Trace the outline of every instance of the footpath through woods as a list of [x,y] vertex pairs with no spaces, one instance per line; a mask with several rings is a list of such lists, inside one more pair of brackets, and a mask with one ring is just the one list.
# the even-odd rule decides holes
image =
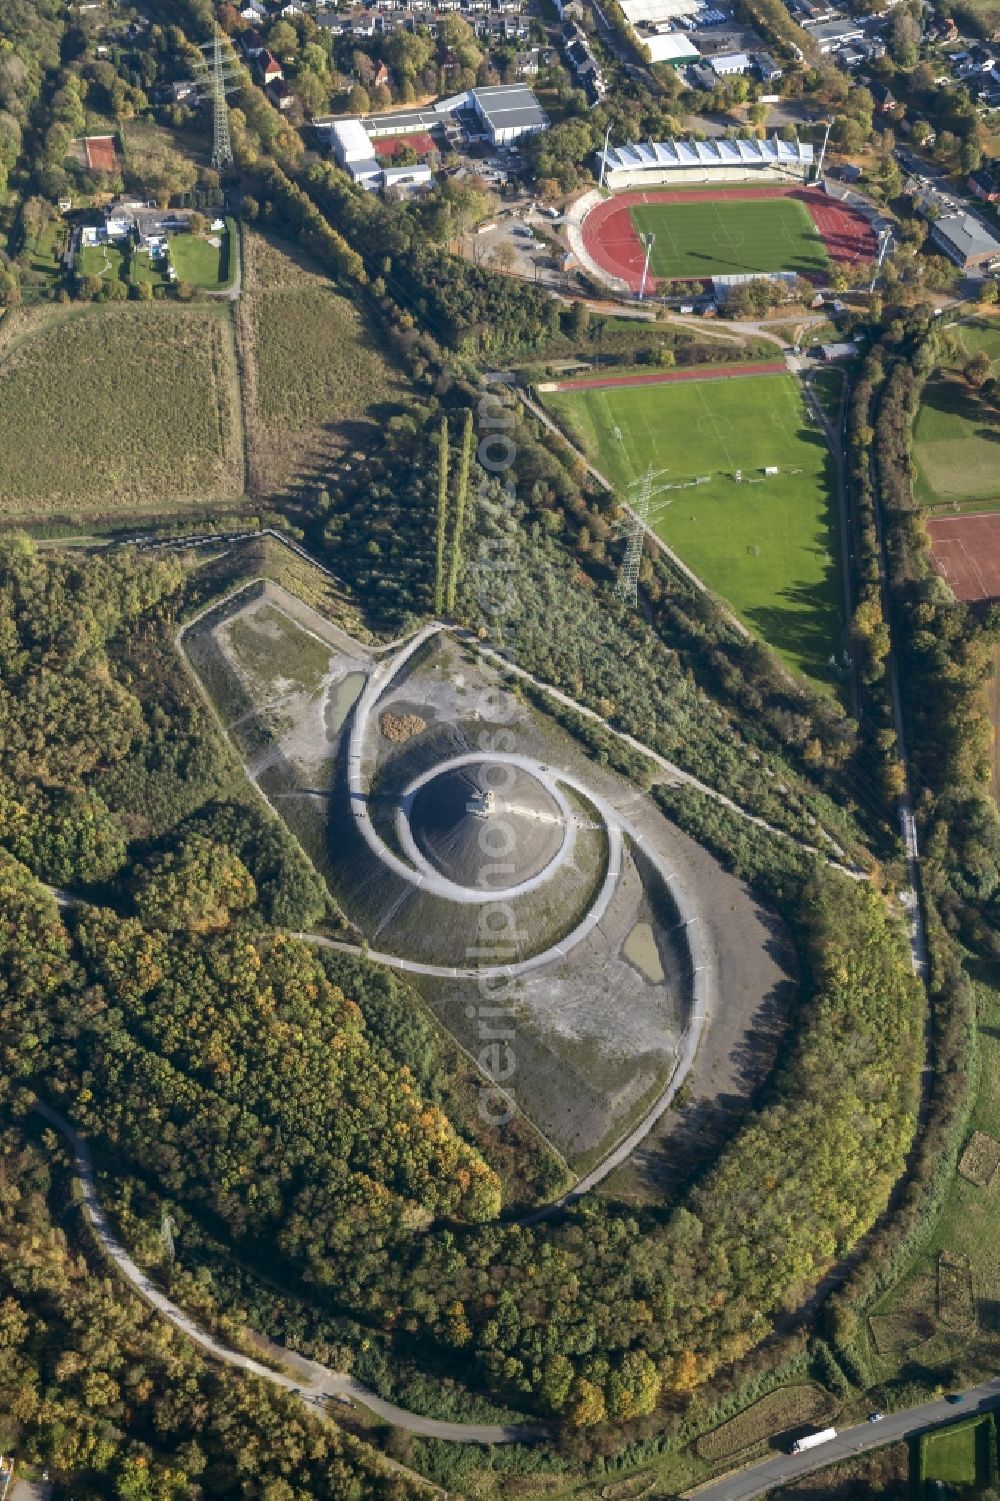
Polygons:
[[[329,1399],[360,1403],[388,1424],[425,1437],[480,1444],[505,1443],[538,1439],[546,1432],[542,1424],[484,1424],[451,1422],[424,1417],[383,1400],[348,1373],[333,1371],[270,1340],[262,1340],[262,1351],[286,1367],[278,1370],[230,1347],[172,1301],[143,1271],[114,1234],[98,1198],[92,1156],[86,1141],[68,1120],[42,1101],[36,1101],[35,1111],[65,1137],[70,1146],[84,1215],[104,1255],[111,1261],[121,1276],[143,1299],[212,1358],[299,1397],[322,1413]],[[414,1472],[405,1470],[414,1479],[430,1484]],[[406,1470],[386,1460],[387,1466]]]

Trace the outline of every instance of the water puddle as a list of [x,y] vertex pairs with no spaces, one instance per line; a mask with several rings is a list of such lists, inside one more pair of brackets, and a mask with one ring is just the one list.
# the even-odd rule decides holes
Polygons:
[[349,674],[331,688],[327,701],[325,718],[328,736],[332,739],[339,734],[351,710],[359,697],[366,680],[365,673],[356,672]]
[[644,921],[635,924],[627,936],[622,951],[623,957],[635,967],[650,983],[657,984],[664,982],[665,974],[652,925]]

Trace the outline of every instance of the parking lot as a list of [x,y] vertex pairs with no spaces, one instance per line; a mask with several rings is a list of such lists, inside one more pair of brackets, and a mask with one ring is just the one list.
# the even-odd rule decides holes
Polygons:
[[549,238],[553,233],[553,220],[527,201],[512,207],[505,207],[486,225],[466,237],[462,244],[462,253],[474,262],[552,287],[563,287],[566,279],[562,269],[563,250]]

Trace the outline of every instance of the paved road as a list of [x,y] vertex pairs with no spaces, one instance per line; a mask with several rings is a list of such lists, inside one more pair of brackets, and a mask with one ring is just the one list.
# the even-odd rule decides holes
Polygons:
[[779,1454],[696,1490],[697,1501],[749,1501],[793,1480],[831,1464],[912,1436],[936,1425],[1000,1406],[1000,1376],[966,1391],[960,1405],[951,1405],[941,1398],[895,1414],[889,1414],[878,1424],[864,1423],[839,1432],[836,1439],[800,1455]]

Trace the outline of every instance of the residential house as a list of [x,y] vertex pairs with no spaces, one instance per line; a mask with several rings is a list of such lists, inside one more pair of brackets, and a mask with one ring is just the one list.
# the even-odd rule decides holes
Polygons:
[[980,168],[967,177],[967,187],[980,200],[990,203],[1000,203],[1000,159],[984,159]]
[[257,28],[252,26],[243,33],[240,38],[241,49],[248,58],[254,59],[268,49],[264,37]]
[[294,102],[294,95],[283,79],[279,79],[267,85],[266,92],[270,101],[280,112],[284,113],[291,109]]
[[268,49],[256,56],[255,63],[260,81],[264,86],[284,78],[283,71],[280,63]]
[[192,80],[179,80],[169,85],[167,92],[170,102],[174,104],[192,103],[196,102],[198,94],[198,84]]
[[884,114],[890,114],[896,107],[896,100],[887,85],[873,79],[868,86],[877,112]]
[[517,53],[514,61],[515,71],[518,77],[537,77],[541,69],[551,66],[554,56],[553,49],[546,47],[535,46]]

